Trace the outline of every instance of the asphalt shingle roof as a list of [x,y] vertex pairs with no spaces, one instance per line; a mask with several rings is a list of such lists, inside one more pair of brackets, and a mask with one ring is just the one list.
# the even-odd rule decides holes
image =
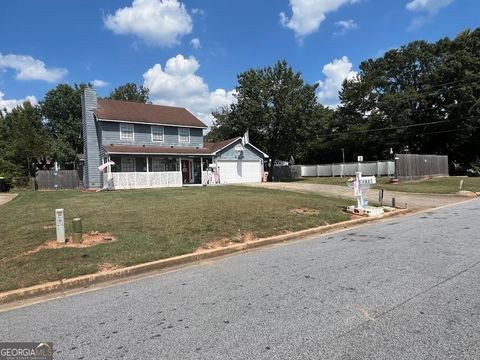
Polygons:
[[94,112],[97,118],[105,120],[130,122],[135,123],[159,124],[166,125],[191,127],[204,128],[208,127],[185,108],[160,105],[156,105],[133,102],[114,100],[98,99],[97,108]]

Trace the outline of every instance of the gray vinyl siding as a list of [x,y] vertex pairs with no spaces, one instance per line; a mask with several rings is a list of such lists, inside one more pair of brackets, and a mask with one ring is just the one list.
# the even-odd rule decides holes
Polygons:
[[[216,160],[237,160],[235,150],[235,146],[242,143],[240,139],[238,141],[232,144],[226,148],[217,153],[215,157]],[[263,155],[259,152],[247,144],[245,144],[243,152],[243,160],[259,160],[263,159]]]
[[178,127],[167,126],[163,126],[164,130],[164,141],[162,142],[152,141],[151,130],[151,125],[143,124],[134,124],[134,140],[120,140],[120,123],[118,122],[99,121],[102,131],[102,144],[105,145],[111,144],[124,145],[148,145],[159,146],[194,147],[203,147],[203,130],[196,128],[190,128],[190,143],[180,143],[178,135]]
[[101,163],[101,157],[99,135],[101,135],[94,117],[93,111],[97,106],[97,100],[95,91],[90,88],[86,88],[82,97],[82,119],[84,148],[84,157],[85,161],[84,166],[84,175],[83,179],[85,188],[101,188],[103,179],[98,169]]

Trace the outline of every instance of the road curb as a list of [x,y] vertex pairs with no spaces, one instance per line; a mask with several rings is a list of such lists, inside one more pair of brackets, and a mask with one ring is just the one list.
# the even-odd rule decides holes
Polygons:
[[68,279],[61,280],[0,293],[0,304],[7,304],[46,295],[57,293],[61,293],[70,290],[88,287],[97,284],[120,279],[177,266],[231,254],[238,252],[270,245],[304,237],[316,234],[321,234],[349,228],[354,226],[387,218],[413,213],[411,209],[399,209],[393,212],[389,212],[380,217],[363,217],[333,224],[304,230],[296,232],[274,236],[244,243],[233,244],[223,248],[208,250],[204,252],[187,254],[123,268],[100,273],[96,273]]

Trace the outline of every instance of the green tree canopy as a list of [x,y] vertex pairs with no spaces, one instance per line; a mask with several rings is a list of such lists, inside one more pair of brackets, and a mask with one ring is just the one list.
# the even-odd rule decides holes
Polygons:
[[446,38],[434,43],[415,41],[399,48],[389,51],[379,58],[361,62],[359,77],[345,81],[340,96],[342,104],[338,111],[335,132],[343,134],[343,146],[351,152],[360,151],[370,159],[385,158],[390,147],[399,152],[408,147],[410,151],[419,153],[448,154],[450,159],[466,164],[474,160],[479,153],[478,141],[480,122],[480,29],[473,31],[465,31],[452,40]]
[[117,87],[111,92],[107,98],[108,99],[114,100],[129,101],[145,103],[150,103],[149,94],[149,89],[143,86],[138,86],[134,83],[128,83]]
[[0,174],[10,176],[10,177],[27,175],[34,176],[36,169],[36,164],[43,162],[48,155],[52,140],[43,122],[41,110],[39,106],[32,106],[29,102],[25,102],[22,107],[17,107],[0,119]]
[[252,142],[268,153],[273,162],[278,159],[288,159],[291,155],[296,155],[309,133],[317,107],[315,90],[317,85],[310,85],[304,82],[300,73],[295,73],[286,61],[279,61],[274,66],[261,69],[251,69],[238,75],[237,98],[237,103],[213,113],[215,120],[209,139],[214,140],[234,136],[241,136],[247,129]]
[[40,104],[41,108],[41,112],[45,119],[45,123],[53,141],[51,145],[50,152],[51,159],[63,164],[73,161],[77,153],[83,153],[83,145],[81,132],[82,122],[81,95],[84,89],[88,84],[76,84],[72,87],[67,84],[60,84],[47,92],[43,100]]

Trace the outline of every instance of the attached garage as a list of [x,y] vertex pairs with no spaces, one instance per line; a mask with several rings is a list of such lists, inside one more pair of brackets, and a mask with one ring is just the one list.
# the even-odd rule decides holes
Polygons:
[[248,141],[248,136],[244,136],[243,138],[239,137],[227,140],[223,142],[206,146],[213,146],[212,151],[212,161],[211,166],[214,184],[223,184],[250,183],[261,182],[264,174],[264,163],[269,159],[268,155],[257,148]]
[[238,160],[234,161],[218,160],[217,163],[220,179],[220,183],[228,184],[241,183],[247,183],[260,182],[262,181],[263,167],[263,160]]

